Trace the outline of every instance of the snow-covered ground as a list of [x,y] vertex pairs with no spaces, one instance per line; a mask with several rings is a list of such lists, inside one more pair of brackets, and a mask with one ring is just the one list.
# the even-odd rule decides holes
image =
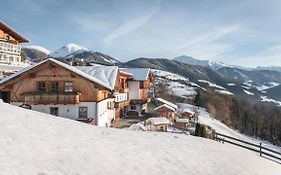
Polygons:
[[1,113],[0,122],[0,164],[1,162],[0,174],[6,175],[21,174],[90,174],[185,174],[196,175],[200,174],[217,175],[229,175],[233,174],[250,175],[279,174],[281,171],[280,165],[260,157],[249,151],[227,144],[223,144],[210,140],[186,135],[166,133],[148,132],[141,132],[97,127],[62,118],[52,116],[24,109],[0,102],[0,109]]
[[264,91],[275,87],[280,85],[280,83],[276,82],[267,82],[262,84],[258,84],[252,81],[253,80],[248,80],[250,81],[247,81],[243,83],[245,85],[243,86],[246,90],[247,89],[255,88],[260,91]]
[[229,83],[226,85],[231,86],[235,86],[237,85],[233,83]]
[[278,106],[281,106],[281,101],[278,101],[270,98],[266,96],[261,96],[261,101],[264,102],[274,103]]
[[196,95],[196,88],[201,88],[200,86],[196,84],[189,81],[189,79],[177,74],[171,73],[166,71],[154,69],[151,70],[156,79],[157,84],[158,83],[161,82],[168,85],[168,89],[170,90],[168,93],[184,98],[185,98]]
[[216,89],[215,92],[222,94],[231,95],[235,95],[231,92],[226,90],[220,90]]
[[249,95],[253,95],[255,94],[247,90],[243,89],[244,92]]
[[226,88],[223,87],[218,85],[206,80],[198,80],[198,82],[204,83],[208,84],[209,87],[211,87],[223,90]]
[[180,83],[178,82],[171,82],[173,81],[169,82],[169,89],[171,89],[171,90],[170,94],[171,93],[174,95],[179,96],[184,98],[187,97],[196,95],[196,93],[197,93],[195,88],[193,87],[188,86]]
[[151,69],[151,70],[153,74],[154,75],[159,77],[163,77],[170,80],[176,80],[189,81],[189,79],[177,74],[171,73],[166,71],[155,69]]

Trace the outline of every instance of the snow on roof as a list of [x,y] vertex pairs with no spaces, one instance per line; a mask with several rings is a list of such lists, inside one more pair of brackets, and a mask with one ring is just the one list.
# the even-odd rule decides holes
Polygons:
[[189,121],[189,119],[185,118],[178,118],[177,117],[176,122],[181,123],[188,123]]
[[175,111],[175,108],[172,107],[166,104],[162,104],[164,105],[159,106],[154,109],[155,111],[163,107],[165,107],[173,111]]
[[[7,77],[0,81],[0,85],[1,84],[18,76],[34,68],[43,64],[48,61],[50,61],[59,65],[81,76],[88,79],[89,80],[101,85],[111,90],[114,89],[114,84],[113,87],[111,83],[108,83],[112,81],[102,81],[104,77],[99,77],[101,78],[94,77],[89,74],[86,73],[74,67],[57,60],[53,59],[54,58],[49,58],[39,63],[21,70],[21,71],[18,72]],[[103,71],[105,71],[104,74],[100,73],[102,72],[101,70],[99,75],[105,75],[110,74],[111,73],[106,73],[105,74],[106,70]],[[116,72],[118,71],[118,67],[116,67]],[[115,71],[111,72],[112,73]]]
[[177,106],[177,105],[170,102],[162,98],[157,98],[157,101],[159,101],[172,107],[175,109],[179,108]]
[[95,64],[91,66],[80,66],[74,67],[85,73],[103,82],[109,86],[110,86],[111,89],[114,89],[115,81],[116,83],[116,78],[118,74],[118,67],[116,66],[107,66]]
[[153,117],[151,118],[150,118],[146,121],[149,121],[154,125],[169,124],[170,122],[167,118],[163,117]]
[[126,72],[132,74],[133,74],[133,80],[139,81],[143,81],[148,79],[149,71],[150,73],[150,68],[120,68],[121,71]]

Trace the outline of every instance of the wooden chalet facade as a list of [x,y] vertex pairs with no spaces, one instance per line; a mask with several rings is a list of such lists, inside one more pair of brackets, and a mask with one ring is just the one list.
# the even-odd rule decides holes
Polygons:
[[18,33],[16,31],[0,20],[0,63],[14,64],[18,64],[22,62],[21,57],[21,48],[19,44],[21,43],[28,42],[28,40]]
[[[74,67],[53,59],[48,59],[33,66],[16,73],[0,81],[0,97],[6,102],[19,106],[27,106],[33,110],[76,120],[88,122],[101,126],[110,126],[113,121],[118,119],[126,114],[129,110],[129,106],[131,102],[130,98],[129,81],[133,78],[133,74],[128,72],[122,71],[121,72],[117,66],[102,66],[102,65]],[[147,99],[139,99],[143,100]]]
[[166,105],[168,104],[164,104],[154,109],[156,112],[157,117],[164,117],[168,119],[171,123],[174,123],[175,119],[175,109],[173,107]]

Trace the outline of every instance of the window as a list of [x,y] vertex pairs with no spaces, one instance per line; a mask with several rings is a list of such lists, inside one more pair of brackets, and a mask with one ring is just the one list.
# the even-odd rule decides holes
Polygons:
[[56,93],[59,91],[59,83],[57,82],[51,82],[51,92]]
[[107,109],[113,109],[114,107],[114,103],[112,102],[107,102]]
[[45,92],[46,90],[46,83],[44,82],[37,82],[37,90],[40,92]]
[[57,107],[50,107],[50,114],[55,116],[59,116],[59,108]]
[[140,89],[143,89],[144,87],[144,82],[142,81],[141,80],[139,84],[140,86],[139,85]]
[[88,112],[87,107],[79,107],[78,110],[78,114],[79,116],[78,117],[83,119],[87,119],[88,118],[87,115],[88,117],[87,112],[88,114],[87,110]]
[[73,86],[72,82],[65,82],[64,87],[64,91],[67,92],[73,92]]
[[136,105],[131,105],[131,110],[136,110]]

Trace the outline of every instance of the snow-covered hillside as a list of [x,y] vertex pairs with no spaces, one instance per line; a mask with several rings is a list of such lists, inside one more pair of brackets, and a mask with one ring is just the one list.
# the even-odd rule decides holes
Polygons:
[[88,51],[88,49],[82,46],[76,45],[78,44],[70,43],[56,50],[51,53],[51,56],[57,58],[62,57],[66,57],[68,55],[75,53],[86,51]]
[[200,86],[196,84],[189,81],[189,79],[184,77],[180,75],[165,71],[161,70],[153,69],[151,70],[155,78],[155,80],[156,84],[161,83],[168,85],[168,93],[174,95],[184,98],[191,97],[195,95],[196,95],[196,88],[201,88]]
[[280,165],[266,159],[262,158],[251,152],[237,147],[226,144],[222,144],[211,140],[184,135],[165,133],[143,132],[106,128],[102,128],[93,126],[24,109],[0,102],[0,109],[1,113],[0,122],[0,161],[1,163],[0,174],[67,174],[158,174],[185,174],[196,175],[201,174],[218,175],[233,174],[250,175],[279,174],[281,171]]

